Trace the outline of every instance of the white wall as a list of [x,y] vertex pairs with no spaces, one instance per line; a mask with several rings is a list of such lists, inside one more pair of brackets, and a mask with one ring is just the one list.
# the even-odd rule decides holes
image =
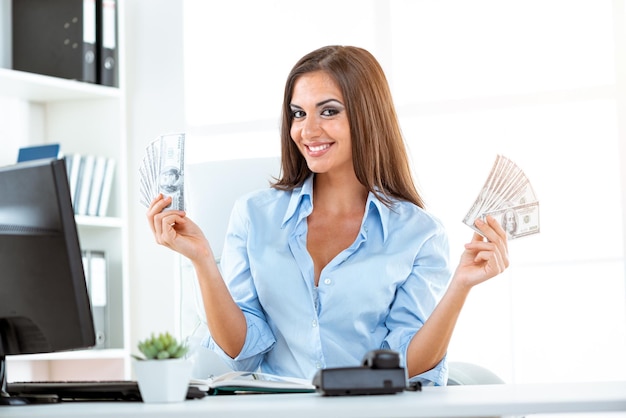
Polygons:
[[[512,267],[502,276],[474,290],[463,313],[450,350],[450,357],[486,365],[509,381],[599,380],[626,378],[626,305],[624,239],[626,232],[626,106],[624,0],[538,1],[517,2],[497,0],[453,1],[322,1],[302,9],[298,3],[286,1],[243,1],[224,2],[127,0],[127,31],[130,159],[139,163],[146,142],[163,131],[186,130],[190,137],[190,161],[278,155],[277,129],[282,83],[293,62],[307,51],[327,43],[356,44],[370,49],[380,60],[390,79],[417,175],[430,207],[449,227],[454,260],[471,231],[460,221],[478,192],[498,151],[510,157],[528,173],[542,205],[542,233],[510,244]],[[174,329],[176,257],[152,243],[135,190],[136,178],[131,178],[133,337],[161,328]],[[204,8],[194,18],[183,23],[185,5]],[[195,25],[200,34],[182,36]]]
[[139,180],[138,169],[148,143],[162,133],[184,130],[182,44],[182,2],[163,0],[127,0],[125,4],[126,10],[125,45],[126,49],[128,129],[129,194],[130,240],[131,335],[133,344],[153,332],[176,331],[176,313],[175,296],[177,289],[177,258],[171,251],[159,246],[154,242],[145,217],[145,208],[139,204]]

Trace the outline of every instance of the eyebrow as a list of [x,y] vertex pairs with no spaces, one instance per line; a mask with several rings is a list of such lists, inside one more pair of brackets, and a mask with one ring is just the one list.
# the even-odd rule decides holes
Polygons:
[[[335,102],[341,105],[341,106],[345,106],[338,99],[330,98],[317,103],[316,106],[316,107],[320,107],[325,105],[331,102]],[[293,108],[302,109],[302,107],[298,105],[291,103],[290,102],[290,106]]]

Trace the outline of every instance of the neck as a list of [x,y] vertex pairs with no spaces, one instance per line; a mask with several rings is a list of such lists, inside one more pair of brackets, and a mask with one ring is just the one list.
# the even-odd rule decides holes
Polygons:
[[338,177],[327,174],[317,174],[315,178],[313,198],[316,209],[322,209],[329,212],[340,213],[352,212],[356,210],[362,211],[368,196],[368,190],[358,180],[355,175]]

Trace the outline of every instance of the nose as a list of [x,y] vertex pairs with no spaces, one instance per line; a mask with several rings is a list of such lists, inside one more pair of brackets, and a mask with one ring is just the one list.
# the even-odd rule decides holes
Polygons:
[[303,139],[310,139],[315,138],[319,136],[321,132],[320,124],[318,118],[309,116],[308,115],[303,122],[301,134]]

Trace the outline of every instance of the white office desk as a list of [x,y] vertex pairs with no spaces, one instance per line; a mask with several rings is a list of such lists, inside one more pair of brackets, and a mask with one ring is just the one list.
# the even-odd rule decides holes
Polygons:
[[394,395],[343,397],[324,397],[317,394],[228,395],[207,397],[203,399],[170,404],[145,404],[140,402],[76,403],[0,407],[0,417],[61,417],[65,418],[78,417],[120,417],[229,418],[318,418],[351,417],[357,418],[444,417],[508,416],[553,413],[626,411],[626,382],[616,382],[575,384],[543,384],[428,387],[421,392],[406,392]]

